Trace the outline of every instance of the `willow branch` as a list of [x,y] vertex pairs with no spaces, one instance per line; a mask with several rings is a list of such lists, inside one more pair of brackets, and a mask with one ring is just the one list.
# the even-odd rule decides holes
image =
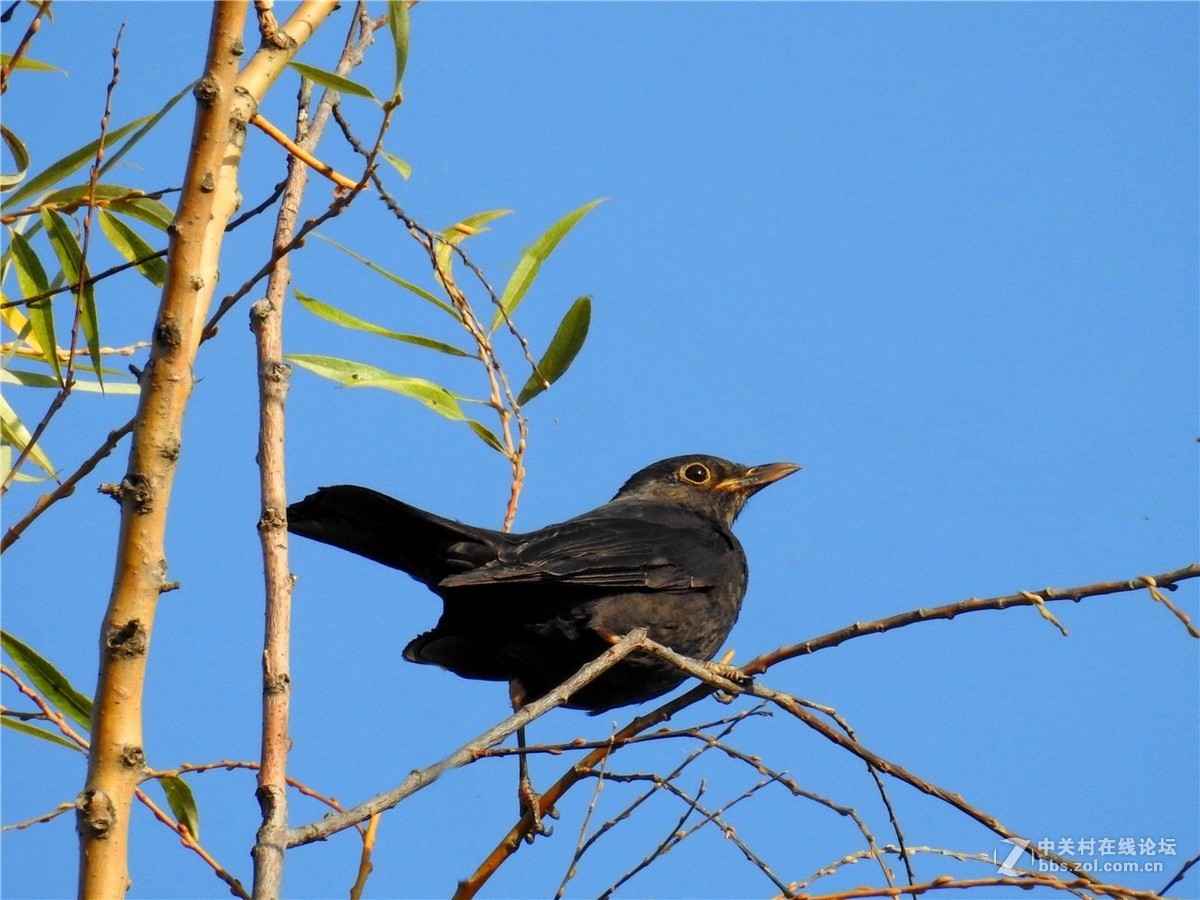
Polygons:
[[640,627],[623,638],[557,688],[522,709],[434,765],[413,772],[397,787],[373,798],[340,815],[330,815],[319,821],[293,829],[289,834],[287,844],[292,847],[320,840],[393,807],[410,795],[431,784],[447,772],[470,763],[478,758],[479,751],[494,745],[564,702],[574,693],[597,678],[630,653],[643,646],[646,630]]

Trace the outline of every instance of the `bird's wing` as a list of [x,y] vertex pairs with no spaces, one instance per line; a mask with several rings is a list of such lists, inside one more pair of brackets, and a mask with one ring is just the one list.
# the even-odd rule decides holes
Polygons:
[[649,518],[640,515],[616,516],[599,511],[523,536],[524,540],[500,551],[494,560],[469,571],[449,575],[438,584],[444,589],[495,584],[555,584],[638,591],[685,591],[709,588],[727,576],[731,555],[739,550],[732,535],[699,516],[669,510]]

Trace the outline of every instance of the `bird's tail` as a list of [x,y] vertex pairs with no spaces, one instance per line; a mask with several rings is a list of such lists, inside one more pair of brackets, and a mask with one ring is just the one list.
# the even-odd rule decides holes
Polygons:
[[444,519],[367,488],[350,485],[339,485],[322,488],[288,508],[288,529],[293,533],[337,547],[405,572],[432,586],[451,573],[460,570],[466,561],[494,551],[493,532]]

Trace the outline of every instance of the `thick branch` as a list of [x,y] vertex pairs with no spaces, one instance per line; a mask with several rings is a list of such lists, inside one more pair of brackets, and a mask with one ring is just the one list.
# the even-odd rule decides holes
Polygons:
[[170,492],[179,451],[183,414],[193,381],[192,366],[199,333],[193,322],[207,307],[217,278],[216,265],[223,226],[236,204],[236,167],[222,180],[230,136],[230,115],[247,3],[233,2],[215,4],[205,73],[195,91],[198,104],[186,176],[168,252],[168,268],[134,426],[128,471],[121,485],[122,515],[112,592],[100,635],[100,667],[92,723],[92,740],[86,784],[77,801],[77,828],[80,838],[80,897],[122,898],[129,885],[127,852],[129,811],[143,760],[141,707],[148,648],[158,596],[165,586],[164,536]]

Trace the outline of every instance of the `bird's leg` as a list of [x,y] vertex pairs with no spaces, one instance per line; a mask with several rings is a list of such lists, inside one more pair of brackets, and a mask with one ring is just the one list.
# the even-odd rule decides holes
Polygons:
[[753,681],[753,677],[740,668],[724,661],[709,661],[702,665],[713,674],[740,685],[748,684]]
[[[702,664],[708,671],[720,677],[740,685],[748,685],[753,681],[753,677],[740,668],[731,663],[735,651],[730,650],[718,661],[707,661]],[[724,691],[720,691],[714,696],[718,701],[724,703],[732,702],[733,696]]]
[[[552,827],[544,824],[540,810],[540,798],[534,789],[528,773],[528,762],[526,753],[518,753],[519,775],[518,791],[519,813],[522,817],[527,811],[531,813],[533,821],[532,828],[524,836],[527,843],[532,844],[537,835],[549,836],[552,832]],[[509,681],[510,698],[514,712],[518,712],[524,706],[525,690],[516,678]],[[517,729],[517,745],[519,750],[526,749],[526,739],[524,726]]]

